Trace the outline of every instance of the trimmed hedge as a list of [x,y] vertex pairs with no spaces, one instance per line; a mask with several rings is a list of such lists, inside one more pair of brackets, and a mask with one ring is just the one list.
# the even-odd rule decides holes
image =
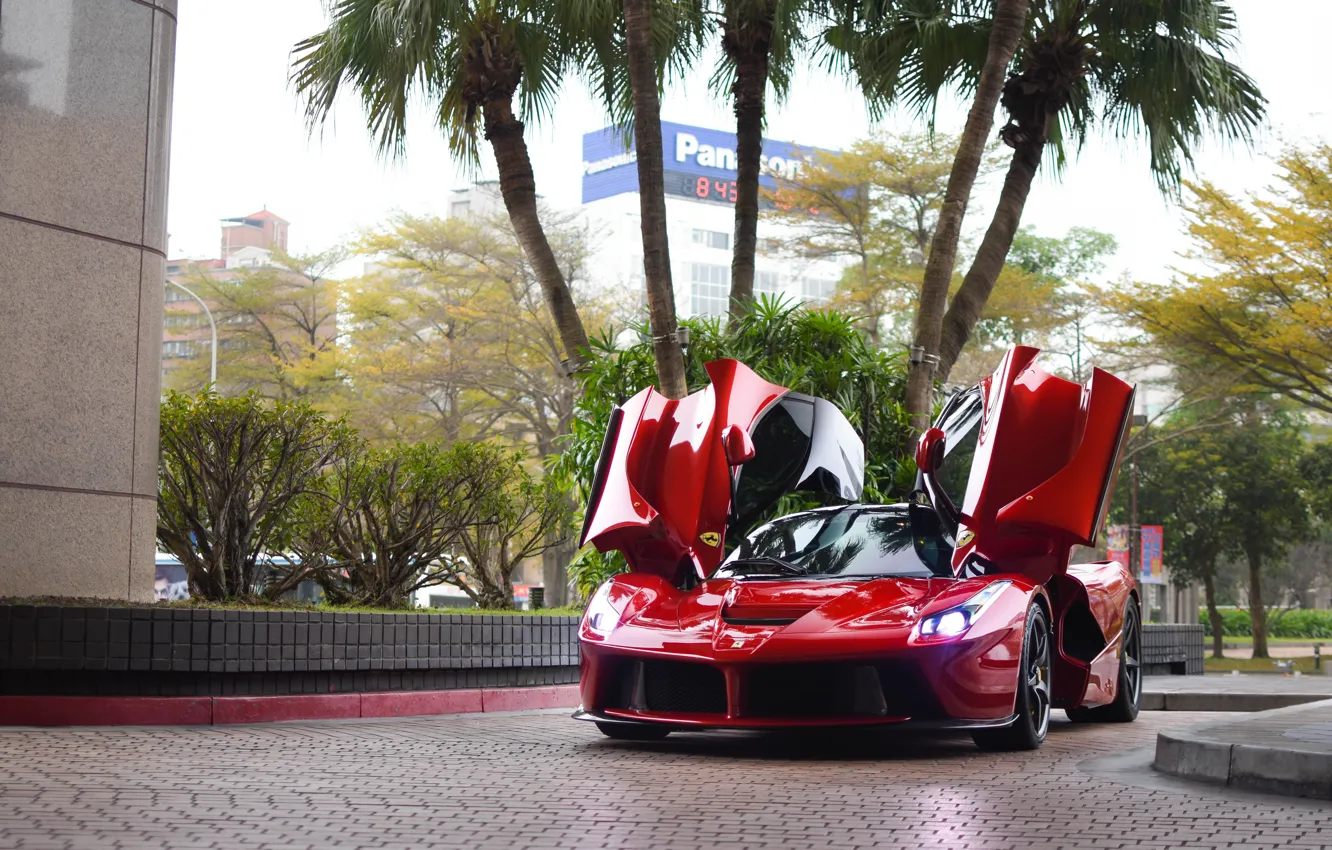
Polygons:
[[[1332,610],[1299,609],[1283,611],[1273,611],[1268,614],[1267,629],[1269,637],[1296,638],[1332,638]],[[1249,611],[1241,609],[1222,609],[1223,636],[1252,636],[1252,625]],[[1212,633],[1207,611],[1204,607],[1199,612],[1199,621],[1204,626],[1206,635],[1210,637]]]

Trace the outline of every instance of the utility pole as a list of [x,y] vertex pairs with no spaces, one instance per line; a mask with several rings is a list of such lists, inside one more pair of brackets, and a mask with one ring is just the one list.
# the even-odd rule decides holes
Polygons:
[[1135,457],[1131,461],[1130,522],[1130,538],[1129,567],[1135,581],[1140,581],[1142,568],[1141,559],[1141,539],[1138,512],[1139,471]]
[[169,279],[164,280],[167,285],[173,286],[184,292],[196,301],[202,308],[210,326],[211,339],[210,356],[210,388],[216,391],[217,371],[217,359],[218,337],[216,323],[207,304],[195,293],[183,285]]

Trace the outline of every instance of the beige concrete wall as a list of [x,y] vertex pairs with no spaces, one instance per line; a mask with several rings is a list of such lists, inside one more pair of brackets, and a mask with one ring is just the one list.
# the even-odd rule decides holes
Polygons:
[[163,282],[166,244],[166,194],[177,0],[3,0],[0,4],[0,597],[50,595],[148,600],[152,596]]

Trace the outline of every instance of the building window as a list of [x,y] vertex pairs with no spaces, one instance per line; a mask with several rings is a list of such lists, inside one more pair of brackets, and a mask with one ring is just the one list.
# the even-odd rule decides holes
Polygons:
[[825,304],[830,301],[836,291],[837,282],[833,280],[810,278],[801,278],[801,291],[802,299],[807,303],[811,303],[816,305]]
[[165,328],[177,331],[184,329],[191,329],[197,326],[200,318],[198,314],[186,313],[169,313],[165,315],[164,324]]
[[777,272],[769,271],[755,271],[754,290],[755,295],[762,294],[776,294],[780,292],[781,287],[780,276]]
[[700,244],[710,248],[725,250],[730,249],[730,234],[724,232],[696,229],[692,230],[692,242],[695,244]]
[[187,341],[181,341],[164,341],[162,344],[162,355],[164,359],[191,358],[195,356],[195,350],[194,343]]
[[470,201],[466,200],[455,201],[450,204],[449,215],[454,218],[467,216],[470,209]]
[[691,316],[723,316],[728,313],[729,307],[730,269],[726,266],[697,263],[692,263],[691,268]]
[[193,299],[188,294],[174,286],[166,286],[164,300],[168,303],[178,302]]

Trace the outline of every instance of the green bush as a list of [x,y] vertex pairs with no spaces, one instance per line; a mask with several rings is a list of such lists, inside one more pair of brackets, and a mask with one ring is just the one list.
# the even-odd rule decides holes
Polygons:
[[[871,348],[848,315],[832,311],[811,311],[762,295],[746,315],[723,322],[717,319],[687,319],[680,323],[690,331],[690,344],[686,351],[687,384],[692,393],[709,383],[703,364],[716,359],[736,358],[768,381],[836,403],[866,444],[865,501],[884,502],[904,499],[913,489],[915,474],[912,434],[905,408],[905,358]],[[596,353],[581,376],[583,390],[557,470],[576,483],[584,505],[611,410],[657,380],[652,345],[646,341],[618,350],[609,334],[593,342]],[[625,569],[618,552],[604,556],[582,552],[570,567],[570,575],[583,598],[607,577]],[[799,508],[786,498],[780,508],[783,512]]]
[[254,393],[227,399],[207,389],[195,396],[170,391],[161,405],[159,475],[156,536],[159,547],[177,557],[186,570],[191,595],[212,601],[252,598],[264,591],[264,571],[270,553],[283,550],[293,502],[316,486],[323,470],[355,446],[355,433],[341,421],[330,421],[310,406],[299,402],[268,402]]
[[[1332,638],[1332,611],[1312,609],[1272,610],[1267,614],[1267,631],[1269,637],[1294,638]],[[1221,609],[1224,637],[1252,636],[1252,625],[1250,611],[1242,609]],[[1204,625],[1206,634],[1210,637],[1212,632],[1207,612],[1204,607],[1199,613],[1199,621]]]

